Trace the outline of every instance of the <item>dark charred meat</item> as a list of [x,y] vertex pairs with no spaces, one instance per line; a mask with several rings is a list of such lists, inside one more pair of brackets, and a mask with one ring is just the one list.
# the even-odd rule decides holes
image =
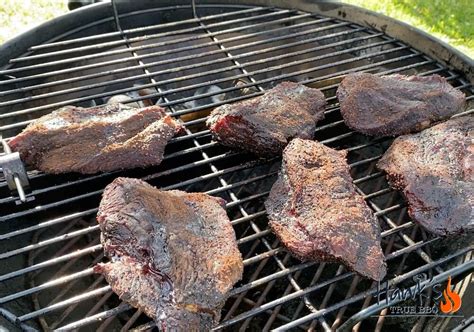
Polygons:
[[368,135],[379,136],[395,136],[410,133],[417,132],[429,127],[434,123],[448,118],[464,109],[465,105],[465,95],[460,91],[452,87],[445,78],[438,75],[426,76],[405,76],[401,75],[379,76],[367,73],[355,73],[347,75],[338,88],[337,94],[340,104],[341,113],[347,126],[354,130]]
[[284,149],[282,165],[278,179],[273,186],[268,199],[265,204],[272,229],[284,245],[293,255],[302,260],[311,260],[343,263],[350,269],[366,277],[376,280],[382,280],[387,272],[380,244],[381,239],[378,221],[362,197],[357,193],[349,172],[349,167],[346,161],[346,151],[337,151],[317,142],[307,140],[295,139]]
[[10,142],[11,149],[19,152],[23,161],[47,173],[54,173],[77,172],[85,174],[157,165],[162,161],[165,145],[175,134],[181,130],[181,125],[165,113],[164,109],[158,106],[154,106],[138,109],[119,104],[113,104],[92,108],[86,108],[67,106],[42,117],[36,120]]
[[157,189],[138,179],[118,178],[105,188],[99,210],[98,218],[105,255],[112,261],[95,267],[96,272],[102,273],[107,281],[122,300],[141,310],[156,321],[158,327],[165,331],[208,331],[220,318],[220,311],[227,297],[228,292],[241,277],[243,272],[243,262],[237,246],[235,234],[223,206],[225,202],[221,199],[200,193],[188,193],[181,191],[164,191]]
[[214,110],[207,121],[207,125],[215,139],[224,145],[249,151],[259,156],[267,157],[279,154],[292,138],[313,138],[316,124],[320,120],[324,117],[325,98],[322,92],[317,89],[310,88],[300,84],[289,82],[282,82],[262,96],[236,103],[223,105]]
[[386,172],[390,184],[395,188],[403,191],[409,205],[409,213],[413,220],[417,221],[428,230],[438,235],[451,235],[474,230],[474,119],[471,115],[450,120],[418,133],[399,137],[393,143],[378,163],[378,167]]

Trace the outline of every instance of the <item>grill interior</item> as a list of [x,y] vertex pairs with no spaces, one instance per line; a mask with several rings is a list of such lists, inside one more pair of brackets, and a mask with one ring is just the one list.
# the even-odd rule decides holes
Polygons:
[[[108,18],[72,30],[47,43],[34,46],[24,56],[11,60],[11,66],[0,71],[0,132],[7,141],[33,120],[63,105],[93,106],[105,103],[112,95],[125,94],[133,95],[133,101],[151,100],[167,107],[170,113],[185,122],[187,133],[170,141],[163,163],[157,167],[86,176],[76,174],[48,175],[33,169],[27,169],[31,184],[26,196],[35,199],[18,205],[17,192],[10,192],[4,179],[0,179],[0,258],[2,265],[0,280],[0,314],[25,328],[46,329],[148,330],[155,327],[146,316],[119,300],[101,276],[93,274],[92,266],[103,259],[95,216],[103,188],[118,175],[141,178],[160,188],[207,192],[225,199],[244,259],[245,271],[243,280],[236,285],[223,311],[219,328],[231,330],[266,330],[270,329],[323,330],[339,327],[345,322],[357,330],[395,324],[400,330],[412,328],[415,320],[367,316],[374,313],[368,309],[361,323],[350,317],[374,305],[377,286],[336,264],[301,263],[285,252],[268,228],[263,204],[280,167],[280,159],[260,160],[251,155],[228,149],[212,141],[204,123],[209,112],[218,105],[257,96],[283,80],[297,81],[322,90],[327,98],[326,118],[317,125],[316,139],[336,149],[347,149],[354,183],[379,218],[383,231],[382,245],[388,264],[388,278],[392,284],[413,285],[412,277],[420,273],[446,278],[462,275],[471,268],[472,241],[465,237],[452,242],[428,234],[409,219],[404,201],[399,193],[390,188],[375,164],[393,139],[374,139],[351,131],[342,122],[335,93],[339,82],[348,72],[363,71],[382,74],[398,73],[426,75],[436,73],[446,77],[452,85],[463,91],[472,106],[473,88],[461,73],[452,71],[409,46],[374,30],[348,22],[296,10],[230,5],[201,5],[197,7],[199,18],[194,18],[191,6],[174,6],[121,13],[114,5]],[[147,88],[147,96],[139,96],[138,91]],[[375,313],[384,310],[376,306]]]

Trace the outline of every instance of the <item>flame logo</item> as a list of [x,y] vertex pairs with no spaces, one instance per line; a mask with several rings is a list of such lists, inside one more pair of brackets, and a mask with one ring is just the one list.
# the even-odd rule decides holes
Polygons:
[[445,290],[443,290],[444,301],[440,301],[440,309],[444,314],[453,313],[457,312],[460,308],[462,303],[461,297],[455,292],[451,290],[451,277],[449,277],[448,280],[447,286]]

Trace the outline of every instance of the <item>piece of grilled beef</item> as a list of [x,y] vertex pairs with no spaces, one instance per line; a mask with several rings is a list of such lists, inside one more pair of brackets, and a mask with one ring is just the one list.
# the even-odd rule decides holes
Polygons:
[[474,230],[474,116],[465,116],[456,118],[434,126],[419,133],[398,137],[377,164],[378,168],[384,170],[391,185],[395,188],[403,191],[409,205],[409,213],[413,220],[417,221],[428,230],[439,235],[451,235]]
[[225,203],[222,199],[213,197],[202,193],[188,193],[176,190],[170,191],[162,191],[138,179],[118,178],[106,187],[99,209],[98,218],[105,255],[112,260],[107,263],[98,265],[94,270],[103,274],[115,293],[124,301],[141,310],[155,321],[161,330],[172,331],[208,331],[220,318],[220,311],[227,297],[228,292],[241,277],[243,272],[242,256],[238,250],[234,231],[223,207]]
[[460,91],[452,87],[445,78],[438,75],[424,76],[407,76],[399,75],[379,76],[367,73],[354,73],[346,76],[337,90],[337,96],[339,100],[341,113],[347,126],[356,131],[373,136],[395,136],[420,131],[463,110],[465,106],[465,95]]
[[266,157],[280,154],[283,149],[292,138],[313,138],[315,130],[316,123],[324,117],[325,98],[322,92],[317,89],[307,87],[301,84],[290,82],[282,82],[261,96],[232,104],[226,104],[214,109],[206,123],[214,138],[222,144],[228,146],[249,151],[259,156]]
[[156,165],[160,164],[166,144],[173,136],[181,130],[182,126],[167,114],[164,109],[158,106],[154,106],[143,108],[134,108],[119,104],[112,104],[91,108],[86,108],[67,106],[55,111],[36,120],[32,123],[9,143],[12,149],[19,152],[23,161],[47,173],[54,173],[77,172],[85,174]]
[[362,196],[357,193],[349,172],[349,167],[346,161],[346,151],[338,151],[325,146],[321,143],[308,140],[295,139],[283,150],[283,159],[279,176],[273,187],[265,204],[270,222],[270,226],[283,244],[293,255],[302,260],[311,260],[343,263],[350,269],[366,277],[376,280],[382,280],[387,272],[381,245],[381,232],[377,219],[367,205]]

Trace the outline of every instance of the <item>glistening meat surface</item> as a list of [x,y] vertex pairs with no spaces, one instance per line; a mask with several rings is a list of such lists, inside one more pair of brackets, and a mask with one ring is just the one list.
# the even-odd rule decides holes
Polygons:
[[337,90],[337,94],[340,104],[341,113],[347,126],[364,134],[376,136],[396,136],[420,131],[463,110],[465,106],[465,97],[463,93],[450,85],[445,78],[438,75],[424,76],[407,76],[399,75],[379,76],[367,73],[354,73],[346,76]]
[[272,229],[287,249],[295,256],[302,260],[310,260],[334,262],[340,262],[363,276],[376,280],[382,280],[387,272],[381,245],[380,228],[377,220],[363,198],[357,192],[351,178],[346,160],[346,152],[332,149],[320,143],[308,140],[295,139],[284,149],[282,165],[279,176],[272,188],[268,199],[265,204]]
[[316,123],[324,117],[325,98],[322,92],[317,89],[307,87],[301,84],[289,82],[282,82],[270,90],[266,91],[264,95],[236,103],[223,105],[214,109],[207,121],[207,125],[215,139],[224,145],[249,151],[259,156],[271,156],[279,154],[292,138],[313,138],[315,130]]
[[112,262],[98,265],[95,271],[102,273],[114,291],[123,300],[140,309],[156,321],[157,325],[161,330],[174,331],[206,331],[219,321],[221,309],[227,297],[228,292],[241,277],[243,272],[243,262],[237,246],[235,234],[223,206],[224,200],[200,193],[188,193],[181,191],[161,191],[140,180],[119,177],[106,187],[99,209],[98,220],[101,231],[101,240],[106,255]]
[[439,235],[448,235],[474,231],[474,119],[471,115],[450,120],[416,134],[402,136],[396,139],[378,163],[378,167],[386,172],[389,181],[394,188],[402,190],[408,202],[410,216],[430,231]]
[[112,104],[91,108],[86,108],[67,106],[42,117],[36,120],[10,142],[11,149],[19,152],[23,161],[47,173],[54,173],[77,172],[86,174],[139,167],[143,167],[161,164],[165,147],[169,140],[182,129],[181,125],[165,113],[164,109],[158,106],[152,106],[144,108],[134,108],[119,104]]

